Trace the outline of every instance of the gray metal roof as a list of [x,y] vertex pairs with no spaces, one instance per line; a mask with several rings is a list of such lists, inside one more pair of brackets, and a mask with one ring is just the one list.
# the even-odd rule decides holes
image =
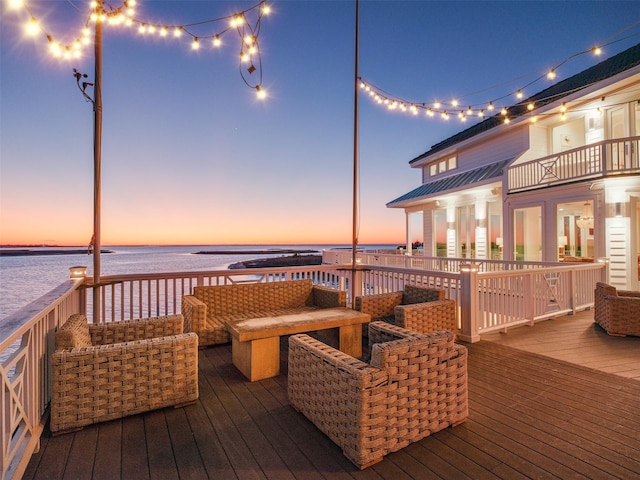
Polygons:
[[514,159],[510,159],[483,166],[476,169],[448,177],[425,184],[387,203],[387,207],[410,200],[431,196],[430,195],[456,189],[468,185],[503,176],[504,168]]

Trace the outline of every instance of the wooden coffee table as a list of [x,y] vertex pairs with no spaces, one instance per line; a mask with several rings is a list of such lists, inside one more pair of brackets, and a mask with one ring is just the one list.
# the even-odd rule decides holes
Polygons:
[[339,343],[340,350],[354,357],[360,357],[362,353],[362,324],[370,322],[370,315],[344,307],[317,309],[300,313],[272,316],[229,322],[224,323],[232,338],[232,356],[233,364],[251,381],[260,380],[278,375],[280,366],[280,336],[329,329],[338,329]]

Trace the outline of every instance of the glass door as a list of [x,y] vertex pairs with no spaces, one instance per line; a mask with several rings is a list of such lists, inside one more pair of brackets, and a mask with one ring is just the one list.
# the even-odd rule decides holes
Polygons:
[[530,208],[514,209],[514,246],[513,259],[519,261],[542,261],[542,212],[541,207],[528,207]]

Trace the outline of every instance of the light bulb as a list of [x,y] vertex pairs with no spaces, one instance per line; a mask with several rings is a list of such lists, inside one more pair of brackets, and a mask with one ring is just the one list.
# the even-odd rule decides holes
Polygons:
[[601,55],[602,51],[600,47],[596,46],[592,48],[592,52],[596,55]]
[[532,111],[535,107],[535,106],[533,102],[531,102],[527,105],[527,109],[530,111]]
[[562,112],[563,113],[567,111],[566,102],[563,102],[560,108],[560,112]]
[[484,115],[484,110],[481,109],[478,113],[478,116],[482,118],[483,118],[485,114]]
[[473,113],[472,107],[470,105],[467,110],[467,115],[471,116]]
[[519,89],[517,92],[516,96],[520,99],[523,98],[523,94],[521,90]]
[[507,114],[507,110],[506,107],[503,107],[501,110],[501,114],[504,116],[508,115]]
[[504,122],[504,124],[508,124],[510,123],[510,119],[507,117],[505,117]]
[[160,31],[160,36],[165,37],[168,35],[168,28],[166,27],[162,27]]
[[494,106],[492,101],[490,101],[488,106],[488,110],[492,111],[494,110]]
[[441,107],[441,103],[438,101],[437,100],[434,104],[434,108],[439,109]]
[[143,22],[138,28],[138,32],[141,34],[145,34],[147,30],[146,26]]
[[261,88],[259,84],[257,87],[256,85],[256,93],[258,98],[261,99],[261,100],[266,98],[266,91]]
[[174,29],[173,36],[177,38],[181,36],[183,31],[182,27],[177,27]]
[[216,34],[213,40],[213,44],[215,47],[219,47],[221,44],[222,43],[219,35],[217,34]]
[[198,50],[200,47],[198,37],[194,37],[194,39],[191,46],[192,50]]
[[538,119],[538,117],[536,116],[532,116],[530,119],[531,123],[536,123]]
[[452,99],[451,105],[454,107],[458,106],[458,101],[454,99],[453,101]]
[[552,80],[556,78],[556,73],[554,69],[551,69],[547,74],[547,78],[550,80]]
[[28,22],[26,26],[26,33],[32,36],[36,35],[38,33],[39,27],[37,20],[33,17],[32,16],[29,22]]
[[10,9],[17,9],[22,7],[23,5],[23,1],[21,0],[9,0],[8,5]]
[[266,15],[270,14],[271,13],[271,9],[269,5],[265,4],[262,8],[262,13]]

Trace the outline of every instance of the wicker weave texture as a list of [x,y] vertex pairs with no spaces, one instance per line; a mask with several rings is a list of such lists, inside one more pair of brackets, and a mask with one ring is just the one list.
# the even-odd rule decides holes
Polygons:
[[[371,365],[353,358],[303,334],[290,337],[288,385],[289,402],[343,449],[344,454],[358,467],[364,468],[380,460],[386,455],[447,427],[463,422],[468,415],[467,378],[467,349],[453,343],[454,335],[447,331],[419,334],[382,322],[371,322],[369,337],[373,344]],[[374,343],[380,339],[387,343]]]
[[458,329],[457,314],[457,306],[454,300],[445,300],[445,290],[410,285],[406,285],[403,291],[372,295],[356,298],[356,309],[370,315],[373,321],[383,321],[422,333],[444,330],[449,330],[455,333]]
[[246,319],[264,316],[267,312],[273,316],[311,308],[346,307],[346,292],[312,284],[310,279],[289,281],[215,286],[199,286],[194,288],[194,294],[183,296],[181,311],[185,318],[185,331],[193,331],[198,333],[200,347],[230,342],[231,338],[225,327],[225,321]]
[[594,319],[609,335],[623,335],[640,336],[640,292],[636,291],[617,290],[615,287],[598,281],[594,293]]
[[[93,423],[105,421],[164,407],[190,403],[198,399],[198,339],[195,333],[182,333],[154,338],[145,338],[118,343],[54,351],[51,360],[53,382],[52,390],[50,427],[53,434],[79,428]],[[131,331],[131,322],[120,322],[123,328]],[[182,319],[179,315],[179,329],[182,330]],[[157,318],[150,321],[151,325],[159,322]],[[175,325],[166,327],[175,331]],[[169,323],[174,323],[175,319],[169,319]],[[139,324],[134,330],[140,331]],[[145,323],[144,318],[137,323]],[[143,334],[149,330],[142,329]]]
[[404,328],[421,333],[433,332],[443,330],[448,330],[454,333],[458,332],[457,317],[457,305],[454,300],[446,299],[408,305],[400,305],[395,307],[394,312],[395,324]]

